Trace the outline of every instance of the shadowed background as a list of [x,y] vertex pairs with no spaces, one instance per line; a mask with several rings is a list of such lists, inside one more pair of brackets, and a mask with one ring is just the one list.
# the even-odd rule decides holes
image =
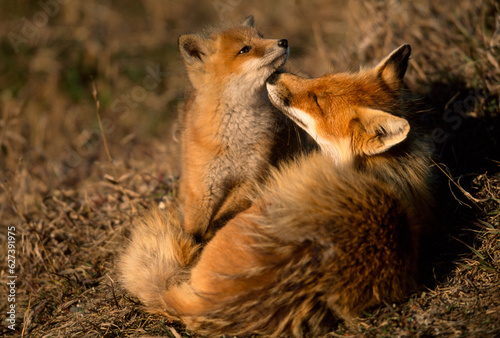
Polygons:
[[[0,3],[0,216],[1,295],[7,294],[7,226],[16,226],[16,333],[34,337],[49,335],[127,336],[144,334],[187,335],[179,325],[142,312],[138,301],[122,291],[116,278],[114,259],[123,247],[133,219],[147,204],[175,196],[179,171],[176,118],[189,84],[177,51],[177,36],[228,22],[238,23],[249,14],[255,15],[257,28],[268,38],[287,38],[292,49],[287,69],[304,76],[320,76],[326,72],[356,70],[361,66],[372,66],[403,42],[412,44],[412,57],[406,79],[407,86],[420,95],[421,123],[434,141],[440,178],[437,229],[429,241],[424,270],[425,287],[402,304],[387,306],[370,312],[359,327],[332,326],[332,335],[477,335],[492,336],[500,332],[499,244],[500,186],[499,182],[500,8],[495,0],[433,2],[429,0],[389,1],[255,1],[243,0],[185,1],[175,0],[109,1],[43,0]],[[0,295],[0,313],[6,313],[8,298]],[[2,329],[11,334],[5,315],[0,317]]]

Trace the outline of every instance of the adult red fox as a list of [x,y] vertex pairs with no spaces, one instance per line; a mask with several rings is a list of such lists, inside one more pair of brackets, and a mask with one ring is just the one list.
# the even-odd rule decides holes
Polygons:
[[180,185],[180,195],[185,204],[184,224],[187,232],[196,236],[199,241],[206,241],[212,237],[216,230],[234,215],[250,206],[249,194],[255,182],[264,179],[271,164],[281,157],[286,157],[290,150],[298,147],[297,138],[293,131],[293,125],[270,103],[265,86],[266,79],[284,65],[288,57],[289,49],[287,39],[265,39],[254,27],[253,17],[249,17],[239,26],[215,31],[207,37],[196,34],[182,35],[179,39],[179,50],[194,90],[181,117],[182,133],[181,139],[182,173]]
[[274,336],[285,335],[302,336],[306,332],[316,335],[326,331],[335,319],[353,320],[370,307],[402,300],[416,285],[420,233],[431,217],[431,204],[429,151],[405,118],[408,104],[402,97],[403,78],[410,54],[410,45],[402,45],[374,68],[353,74],[333,74],[314,79],[305,79],[289,74],[275,74],[268,80],[267,87],[271,102],[310,134],[320,145],[321,151],[305,155],[273,172],[267,182],[260,189],[251,207],[228,222],[203,249],[199,258],[193,253],[198,250],[192,239],[182,228],[175,212],[163,217],[155,212],[138,224],[129,247],[120,264],[125,287],[145,304],[148,310],[184,322],[189,330],[211,335],[246,335],[254,333]]

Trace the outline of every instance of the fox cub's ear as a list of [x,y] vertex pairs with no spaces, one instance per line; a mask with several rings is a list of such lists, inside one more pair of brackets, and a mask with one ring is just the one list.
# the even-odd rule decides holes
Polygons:
[[244,20],[241,24],[241,26],[244,26],[253,28],[254,26],[254,17],[255,16],[251,15],[244,19]]
[[404,44],[395,50],[375,67],[375,70],[377,74],[391,89],[396,90],[400,90],[402,86],[403,78],[407,69],[410,56],[411,52],[411,48],[409,44]]
[[362,151],[367,155],[373,155],[381,153],[387,150],[391,147],[401,142],[406,138],[410,128],[409,123],[404,119],[379,110],[367,108],[363,108],[362,115],[362,123],[366,134],[363,138],[365,142]]
[[191,66],[195,66],[203,63],[205,59],[209,54],[209,44],[208,40],[198,35],[192,34],[187,35],[181,35],[178,40],[178,45],[181,56],[186,64]]

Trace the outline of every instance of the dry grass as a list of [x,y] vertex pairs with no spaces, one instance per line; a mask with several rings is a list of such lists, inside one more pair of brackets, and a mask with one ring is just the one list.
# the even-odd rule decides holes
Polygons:
[[[410,42],[414,50],[406,84],[421,95],[431,110],[422,113],[422,122],[434,138],[440,173],[437,231],[430,236],[423,264],[423,288],[403,303],[372,310],[357,327],[333,326],[331,336],[467,336],[492,337],[500,335],[500,172],[499,167],[500,9],[494,0],[433,3],[429,0],[352,2],[317,0],[312,2],[218,1],[196,2],[196,10],[191,10],[191,2],[149,0],[120,2],[89,0],[84,2],[70,1],[53,8],[44,22],[40,3],[4,2],[0,5],[0,111],[0,256],[3,260],[0,289],[1,330],[11,334],[5,323],[9,274],[7,267],[7,227],[16,226],[16,335],[38,337],[163,335],[171,337],[194,336],[177,324],[143,312],[136,299],[126,294],[117,282],[114,260],[124,245],[132,220],[144,206],[176,194],[179,165],[174,134],[176,117],[187,83],[176,49],[176,37],[222,20],[238,20],[252,12],[265,36],[286,37],[292,46],[291,70],[314,77],[330,70],[354,69],[375,62],[403,42]],[[96,83],[102,127],[98,123],[96,103],[92,95],[92,82]],[[109,149],[109,157],[104,146],[103,130]],[[213,4],[223,5],[217,12]]]

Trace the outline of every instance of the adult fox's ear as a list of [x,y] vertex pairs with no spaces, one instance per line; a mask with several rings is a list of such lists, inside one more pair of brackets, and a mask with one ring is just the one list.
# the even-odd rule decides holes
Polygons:
[[209,46],[209,41],[201,36],[193,34],[187,35],[181,35],[178,40],[178,45],[181,56],[183,60],[187,65],[195,67],[200,65],[204,63],[205,59],[210,53]]
[[254,21],[254,17],[255,16],[251,15],[244,19],[244,20],[241,24],[241,26],[251,27],[253,28],[255,23]]
[[410,126],[407,120],[390,114],[380,110],[367,108],[363,108],[361,112],[362,117],[361,122],[363,126],[360,137],[362,144],[361,151],[367,155],[373,155],[381,153],[387,150],[393,146],[405,140],[410,129]]
[[405,44],[396,49],[375,67],[375,71],[380,78],[393,90],[401,90],[403,83],[403,78],[407,69],[410,56],[411,52],[411,47],[409,44]]

